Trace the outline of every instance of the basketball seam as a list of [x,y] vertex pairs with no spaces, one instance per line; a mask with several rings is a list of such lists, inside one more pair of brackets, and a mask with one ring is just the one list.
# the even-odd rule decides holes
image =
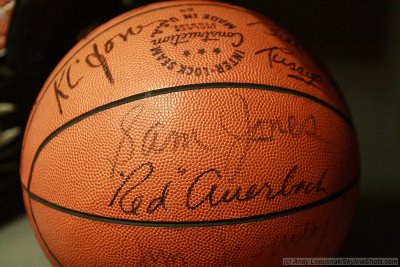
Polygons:
[[39,146],[33,159],[27,185],[28,190],[30,190],[33,168],[37,158],[44,147],[55,137],[64,130],[81,121],[97,113],[111,108],[143,99],[160,95],[185,91],[221,88],[228,88],[255,89],[287,94],[307,99],[324,107],[332,111],[340,117],[341,119],[352,127],[353,126],[352,121],[332,105],[320,99],[310,95],[294,90],[281,87],[249,83],[206,83],[202,84],[194,84],[171,87],[163,88],[136,94],[110,102],[101,106],[99,106],[80,115],[74,118],[62,125],[47,136]]
[[[35,217],[33,210],[30,193],[27,191],[28,192],[29,200],[29,205],[31,213],[32,218],[35,226],[39,235],[41,240],[42,240],[45,247],[49,253],[55,260],[60,266],[63,266],[60,261],[54,254],[48,245],[43,236],[41,231],[40,230]],[[23,187],[24,190],[27,190],[25,189],[27,188]]]
[[44,199],[31,192],[25,187],[23,185],[23,189],[26,190],[30,198],[50,208],[73,216],[100,222],[145,227],[174,228],[184,228],[207,227],[231,225],[250,223],[269,220],[291,215],[311,209],[325,204],[335,200],[349,191],[358,183],[359,177],[357,176],[348,184],[334,193],[324,198],[304,205],[291,208],[285,210],[272,212],[258,215],[238,218],[202,221],[181,221],[177,222],[163,221],[144,221],[125,219],[120,219],[98,215],[88,213],[67,208],[51,202]]
[[[105,29],[89,40],[74,53],[69,60],[66,61],[53,76],[49,81],[48,85],[41,95],[38,98],[32,112],[30,119],[28,123],[26,132],[28,132],[32,121],[36,113],[37,108],[55,78],[62,69],[71,59],[74,56],[101,34],[126,21],[135,17],[138,17],[145,14],[164,9],[182,6],[198,5],[199,6],[218,6],[233,9],[242,10],[236,7],[216,4],[178,4],[180,5],[166,6],[154,9],[133,15],[120,21]],[[22,189],[26,190],[29,196],[29,203],[33,219],[38,232],[40,236],[52,257],[56,260],[59,265],[62,266],[61,262],[57,258],[51,251],[41,233],[37,224],[32,206],[31,199],[42,199],[33,194],[29,189],[31,182],[32,174],[35,162],[40,153],[39,149],[43,149],[47,143],[51,141],[58,133],[80,121],[80,120],[75,121],[71,120],[69,125],[65,124],[57,129],[55,129],[60,131],[53,136],[49,135],[42,143],[35,155],[31,168],[28,183],[28,189],[24,185]],[[302,210],[312,208],[319,205],[322,205],[337,198],[349,190],[358,182],[358,178],[344,188],[333,194],[327,198],[315,202],[302,207],[298,207],[299,211],[294,211],[293,208],[291,213],[299,212],[301,208]],[[320,104],[334,111],[348,123],[352,126],[352,122],[335,107],[317,98],[304,94],[303,97],[311,99],[318,100]],[[271,214],[269,219],[289,215],[289,214],[284,215],[283,212],[276,212],[275,215]],[[291,93],[294,95],[302,95],[301,94]],[[110,106],[107,108],[112,108],[114,106]],[[88,118],[91,114],[87,114]],[[120,105],[125,104],[121,102]],[[80,119],[82,120],[86,117]],[[64,125],[65,127],[61,129]],[[101,110],[96,111],[100,112]]]
[[[106,28],[91,38],[86,41],[81,47],[75,51],[65,63],[58,68],[59,70],[52,75],[52,78],[46,83],[48,84],[42,93],[39,95],[35,105],[34,105],[31,117],[28,122],[27,129],[26,131],[28,131],[30,127],[31,122],[36,112],[37,108],[50,86],[52,85],[55,78],[61,71],[70,61],[77,54],[91,42],[97,38],[100,35],[110,30],[116,26],[124,22],[133,18],[138,17],[150,13],[165,9],[184,6],[214,6],[223,7],[236,10],[243,11],[243,9],[239,7],[229,5],[217,4],[191,3],[193,4],[181,4],[161,7],[145,11],[125,18]],[[257,13],[251,11],[246,10],[246,11],[255,14]]]
[[[76,216],[99,221],[106,222],[112,222],[127,225],[127,224],[140,226],[155,227],[160,227],[160,222],[126,221],[89,214],[84,215],[85,213],[68,209],[55,204],[41,198],[30,191],[30,187],[32,180],[33,169],[40,153],[49,142],[64,130],[85,119],[99,112],[121,105],[147,98],[164,94],[178,92],[194,90],[218,88],[235,88],[264,90],[274,92],[288,94],[306,99],[318,104],[332,111],[351,127],[353,127],[352,121],[343,114],[340,110],[326,102],[313,96],[295,90],[274,86],[270,86],[261,84],[239,83],[209,83],[207,84],[199,84],[187,85],[158,89],[129,96],[106,104],[95,108],[76,117],[59,127],[46,137],[39,146],[34,156],[30,170],[27,187],[22,185],[23,189],[28,192],[29,200],[29,204],[34,222],[41,239],[45,245],[50,254],[61,267],[62,265],[60,261],[49,248],[40,230],[35,218],[31,200],[33,199],[51,208]],[[163,227],[171,227],[175,228],[192,227],[211,226],[228,225],[261,221],[267,220],[289,215],[316,207],[332,201],[348,191],[357,183],[358,177],[340,190],[326,198],[301,206],[282,211],[243,218],[210,221],[178,223],[164,222]]]

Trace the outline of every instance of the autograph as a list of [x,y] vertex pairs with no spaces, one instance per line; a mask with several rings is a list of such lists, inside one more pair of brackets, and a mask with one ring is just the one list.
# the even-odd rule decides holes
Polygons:
[[312,86],[318,89],[323,90],[319,87],[318,83],[322,82],[323,78],[321,74],[314,72],[310,71],[306,66],[304,66],[297,62],[295,56],[296,56],[295,52],[287,48],[283,47],[274,46],[272,47],[266,48],[256,51],[255,55],[263,54],[267,54],[269,67],[272,68],[276,65],[281,65],[285,67],[293,73],[288,74],[288,77],[303,82],[308,85]]
[[[323,194],[328,194],[325,184],[329,170],[328,168],[323,169],[317,177],[306,177],[308,174],[300,174],[301,166],[296,164],[288,168],[285,175],[281,177],[266,177],[262,181],[254,182],[248,179],[238,184],[229,183],[230,178],[222,169],[211,167],[195,172],[178,171],[181,177],[164,177],[163,173],[157,172],[157,162],[145,158],[163,153],[167,149],[172,153],[186,149],[190,146],[205,149],[210,148],[203,142],[195,131],[183,134],[177,131],[168,129],[162,122],[150,123],[148,130],[144,132],[142,137],[133,135],[134,129],[142,117],[145,107],[140,104],[130,109],[122,118],[119,125],[121,136],[112,164],[110,179],[118,181],[108,205],[112,207],[117,205],[123,213],[138,216],[142,214],[153,214],[157,212],[168,211],[168,203],[170,198],[175,203],[180,200],[182,207],[192,211],[203,208],[216,208],[220,206],[255,201],[271,201],[278,198],[287,199],[296,195]],[[233,151],[240,147],[243,154],[239,163],[238,170],[244,165],[251,146],[261,142],[271,142],[275,140],[278,134],[298,138],[305,136],[312,136],[316,134],[316,122],[313,116],[300,120],[293,116],[289,116],[286,123],[273,119],[257,119],[252,124],[250,109],[247,101],[244,97],[239,96],[243,109],[246,125],[239,133],[233,131],[221,114],[219,127],[234,140]],[[171,188],[186,186],[179,195]],[[144,158],[141,164],[133,159]],[[157,183],[153,181],[163,181]]]
[[[280,179],[281,183],[279,187],[275,187],[267,180],[260,184],[258,183],[253,183],[249,186],[245,188],[241,186],[230,188],[225,188],[218,184],[218,181],[223,180],[222,172],[217,169],[209,169],[199,174],[192,182],[187,191],[185,207],[192,210],[197,209],[204,205],[209,205],[211,208],[217,206],[223,203],[240,202],[246,202],[254,199],[263,197],[265,201],[273,200],[278,197],[287,198],[299,194],[307,195],[313,193],[313,192],[318,193],[322,192],[327,194],[326,189],[322,186],[328,171],[326,168],[316,183],[305,179],[298,179],[296,175],[298,168],[297,164],[289,170],[284,179]],[[193,192],[197,191],[204,192],[204,187],[208,188],[206,195],[199,193],[196,201],[193,201],[195,193]],[[197,189],[197,187],[201,187],[202,189]]]
[[[202,172],[195,177],[186,191],[186,196],[182,198],[178,196],[179,199],[185,199],[184,207],[189,210],[195,210],[205,206],[214,207],[235,202],[246,202],[257,199],[262,199],[265,201],[270,201],[278,198],[288,198],[299,194],[308,195],[314,193],[319,193],[328,194],[324,184],[329,169],[327,169],[320,175],[316,182],[312,182],[316,179],[306,179],[298,178],[297,173],[299,167],[296,165],[290,169],[286,175],[281,181],[279,186],[272,185],[267,178],[263,183],[255,183],[245,186],[238,186],[228,187],[218,183],[224,180],[221,170],[212,168]],[[126,214],[139,215],[144,212],[150,214],[152,214],[160,209],[167,211],[166,203],[169,196],[168,193],[172,185],[173,181],[169,181],[165,183],[156,195],[144,197],[144,192],[148,193],[147,181],[154,177],[154,164],[150,162],[145,162],[127,174],[121,171],[120,175],[122,182],[114,193],[109,205],[110,207],[114,205],[117,200],[121,211]]]
[[260,118],[256,119],[253,124],[251,117],[251,113],[249,105],[247,101],[243,96],[235,95],[239,100],[238,106],[241,107],[241,113],[245,122],[245,126],[243,130],[238,133],[234,133],[235,125],[230,125],[224,113],[220,114],[220,127],[225,131],[227,135],[235,140],[231,148],[227,154],[227,158],[231,160],[236,157],[234,151],[240,151],[239,159],[236,167],[234,177],[238,176],[247,159],[249,152],[253,146],[262,143],[266,143],[274,141],[278,135],[286,135],[292,138],[311,137],[316,137],[317,133],[317,126],[315,117],[310,115],[303,119],[300,119],[292,115],[288,115],[286,120],[275,118],[267,118],[269,119]]
[[136,267],[162,266],[168,266],[175,267],[184,266],[188,266],[182,253],[178,251],[179,252],[173,252],[159,248],[147,248],[149,249],[142,250],[141,248],[142,254],[139,261],[135,266]]
[[101,43],[92,43],[90,47],[90,52],[82,55],[82,58],[77,58],[82,54],[77,54],[64,68],[60,70],[59,74],[55,76],[53,83],[53,88],[58,108],[59,114],[62,115],[64,111],[63,106],[63,102],[69,100],[73,91],[78,89],[81,82],[86,77],[81,74],[84,73],[81,69],[79,71],[75,69],[88,67],[92,69],[100,69],[102,73],[106,78],[111,86],[114,84],[115,80],[107,58],[109,54],[111,54],[118,45],[124,44],[132,40],[132,38],[142,33],[145,29],[154,24],[161,24],[167,22],[164,20],[157,20],[144,25],[140,24],[134,27],[129,27],[123,32],[118,33]]

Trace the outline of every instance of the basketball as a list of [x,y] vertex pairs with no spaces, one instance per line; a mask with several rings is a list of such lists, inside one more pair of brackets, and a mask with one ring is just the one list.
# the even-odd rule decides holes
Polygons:
[[38,96],[27,123],[22,151],[20,173],[26,210],[37,239],[50,262],[56,266],[281,266],[288,257],[334,257],[339,250],[350,227],[358,192],[359,170],[358,146],[351,116],[339,90],[328,73],[313,59],[293,36],[269,19],[256,13],[237,6],[215,1],[169,1],[147,5],[121,15],[100,26],[81,39],[64,57],[49,76]]

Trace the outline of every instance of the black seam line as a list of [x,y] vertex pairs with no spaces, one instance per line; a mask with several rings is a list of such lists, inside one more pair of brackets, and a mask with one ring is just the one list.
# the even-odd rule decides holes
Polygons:
[[[84,48],[88,45],[100,35],[108,31],[118,25],[133,18],[157,11],[165,9],[178,7],[185,6],[214,6],[223,7],[236,10],[243,11],[244,9],[240,7],[228,5],[220,4],[215,4],[193,3],[189,3],[185,4],[180,4],[168,6],[161,7],[145,11],[125,18],[111,25],[91,38],[87,40],[85,44],[84,44],[72,54],[68,60],[62,65],[57,69],[59,69],[52,77],[48,82],[48,84],[43,92],[38,98],[32,112],[32,116],[31,121],[36,112],[37,104],[41,102],[41,100],[44,96],[49,88],[53,83],[55,78],[72,59],[74,57]],[[29,121],[27,128],[28,129],[30,125]],[[256,12],[248,11],[247,12],[255,13]]]
[[[70,215],[82,218],[100,222],[123,225],[157,228],[185,228],[206,227],[210,227],[232,225],[252,223],[274,219],[291,215],[324,205],[325,204],[337,199],[349,191],[358,183],[359,179],[358,176],[344,187],[336,192],[324,198],[308,204],[291,208],[285,210],[247,217],[221,220],[197,221],[182,221],[178,222],[160,221],[143,221],[124,219],[119,219],[97,215],[87,213],[70,209],[65,207],[63,207],[48,201],[28,191],[30,198],[48,207]],[[27,189],[23,186],[26,191]]]
[[196,90],[222,88],[230,88],[253,89],[263,90],[287,94],[293,95],[307,99],[331,110],[352,127],[352,121],[348,118],[340,111],[335,107],[320,99],[304,93],[290,89],[274,86],[270,86],[261,84],[243,83],[205,83],[203,84],[194,84],[163,88],[141,93],[122,98],[95,108],[80,115],[74,118],[58,128],[48,135],[40,145],[34,157],[31,168],[27,188],[30,190],[33,168],[41,151],[51,140],[61,132],[84,119],[102,111],[121,105],[143,99],[160,95],[178,92]]
[[47,250],[54,259],[59,265],[59,266],[63,267],[63,266],[60,261],[54,254],[48,245],[43,236],[41,230],[40,230],[38,225],[36,219],[33,209],[32,204],[32,199],[34,198],[29,197],[29,206],[31,211],[31,215],[35,226],[39,235],[40,239],[44,242],[43,243]]

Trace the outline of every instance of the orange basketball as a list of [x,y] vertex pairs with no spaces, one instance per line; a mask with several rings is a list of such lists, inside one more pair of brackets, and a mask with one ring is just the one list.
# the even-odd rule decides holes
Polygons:
[[280,266],[284,257],[333,257],[340,247],[349,228],[356,200],[359,168],[357,143],[350,114],[339,92],[328,75],[307,54],[294,37],[265,17],[239,7],[224,3],[204,1],[170,1],[149,5],[126,13],[97,28],[82,40],[61,60],[44,85],[33,108],[26,130],[22,155],[21,175],[26,209],[36,236],[51,263],[56,266]]

